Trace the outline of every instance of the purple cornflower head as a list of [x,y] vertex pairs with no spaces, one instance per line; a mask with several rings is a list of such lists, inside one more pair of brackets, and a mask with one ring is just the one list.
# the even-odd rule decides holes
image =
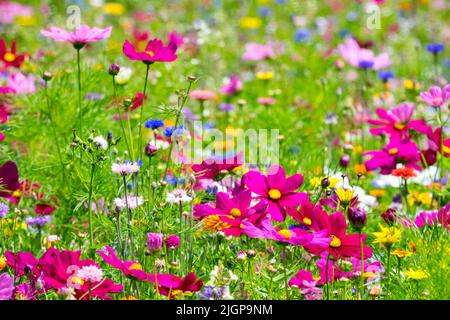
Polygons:
[[8,205],[7,205],[4,203],[0,203],[0,219],[1,219],[5,218],[8,213],[9,213],[9,209]]
[[147,248],[151,253],[161,250],[161,249],[163,245],[163,234],[159,233],[148,233],[147,236],[147,243],[146,241]]
[[394,78],[395,76],[394,72],[389,70],[382,70],[377,73],[378,77],[381,81],[385,83],[389,81],[389,79]]
[[224,112],[229,112],[235,110],[235,106],[233,104],[227,103],[223,103],[219,105],[219,109]]
[[28,217],[25,219],[25,223],[30,227],[37,226],[42,226],[50,222],[51,220],[51,216],[49,215],[44,215],[42,216]]
[[95,93],[95,92],[93,93],[87,93],[84,98],[85,100],[89,101],[93,101],[102,100],[104,98],[104,94],[99,93]]
[[112,172],[117,174],[126,175],[135,173],[139,172],[140,169],[140,165],[136,162],[128,162],[124,161],[123,163],[116,163],[112,164]]

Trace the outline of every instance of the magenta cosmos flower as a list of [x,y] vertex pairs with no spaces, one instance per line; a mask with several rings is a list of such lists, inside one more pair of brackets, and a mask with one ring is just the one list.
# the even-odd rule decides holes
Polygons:
[[429,88],[429,91],[421,92],[420,97],[422,101],[434,107],[440,107],[450,100],[450,84],[448,84],[442,89],[437,86],[433,86]]
[[2,273],[1,275],[0,273],[0,300],[8,300],[11,298],[14,288],[14,282],[13,278],[6,273]]
[[215,180],[223,178],[223,176],[241,167],[244,162],[243,156],[241,153],[232,157],[218,158],[212,158],[202,161],[201,164],[194,164],[191,168],[195,175],[198,180],[207,179],[211,179]]
[[295,207],[301,204],[301,202],[308,199],[308,195],[305,193],[295,192],[302,184],[303,180],[303,176],[299,174],[295,174],[287,178],[284,170],[281,166],[275,165],[269,168],[267,177],[256,171],[250,171],[244,175],[243,179],[244,183],[249,190],[256,194],[258,199],[265,199],[269,202],[268,211],[272,220],[279,221],[284,221],[287,212],[286,208]]
[[290,279],[289,283],[288,283],[290,287],[298,288],[303,295],[305,295],[306,300],[316,300],[322,298],[322,289],[316,287],[317,281],[309,271],[305,270],[301,270],[296,273],[296,275]]
[[170,299],[174,299],[181,295],[193,293],[197,292],[201,289],[203,285],[203,279],[198,279],[195,273],[191,272],[185,278],[181,278],[177,276],[169,274],[155,274],[149,275],[149,282],[155,283],[155,287],[157,291],[161,294],[170,298]]
[[274,227],[269,219],[266,219],[261,222],[261,227],[259,228],[253,225],[249,222],[244,222],[243,231],[245,234],[251,238],[260,238],[273,240],[299,246],[311,246],[324,249],[329,246],[330,240],[327,230],[323,230],[313,233],[306,231],[300,228],[284,229]]
[[370,124],[378,126],[377,128],[370,128],[370,134],[377,135],[386,134],[394,138],[406,138],[410,129],[425,134],[429,131],[429,128],[422,119],[412,120],[412,118],[415,108],[413,104],[403,103],[390,110],[386,110],[382,108],[377,108],[376,112],[380,119],[381,120],[371,119],[367,121]]
[[[314,212],[313,220],[315,221],[314,228],[317,231],[324,230],[328,231],[330,241],[329,244],[325,249],[321,246],[316,246],[312,244],[305,246],[305,249],[311,253],[316,254],[326,251],[336,260],[342,257],[361,257],[360,243],[358,234],[346,234],[347,224],[344,215],[340,212],[336,212],[330,215],[323,211]],[[364,260],[372,256],[372,250],[370,247],[364,246],[363,250]],[[365,243],[366,235],[362,235],[363,244]]]
[[390,174],[396,168],[397,164],[402,164],[406,167],[415,169],[421,171],[420,163],[421,161],[420,152],[417,146],[413,141],[405,140],[392,139],[382,150],[370,151],[364,153],[365,156],[372,156],[372,158],[364,162],[367,170],[372,171],[380,168],[380,174]]
[[338,50],[342,57],[352,66],[364,69],[372,69],[377,70],[388,67],[392,64],[387,53],[382,53],[376,57],[371,50],[362,48],[359,46],[356,40],[352,38],[348,38],[345,43],[338,46]]
[[41,30],[41,34],[46,37],[52,38],[54,40],[58,42],[68,42],[72,43],[75,48],[79,50],[85,46],[89,42],[93,42],[100,41],[109,37],[111,33],[112,28],[111,26],[103,29],[96,27],[91,28],[86,25],[82,25],[78,27],[73,32],[69,32],[63,29],[51,26],[47,29]]
[[174,62],[177,58],[176,52],[177,46],[172,42],[169,43],[168,46],[164,46],[162,40],[158,39],[151,39],[147,44],[144,51],[139,52],[135,48],[127,39],[123,45],[123,53],[131,60],[135,60],[144,62],[146,64],[152,64],[155,62]]
[[243,87],[243,83],[237,75],[232,75],[227,81],[221,89],[220,92],[221,93],[228,96],[236,94],[236,93],[241,91]]
[[113,267],[123,272],[125,276],[132,278],[139,279],[137,280],[147,281],[149,276],[143,269],[142,265],[137,261],[121,261],[117,256],[113,249],[109,246],[105,246],[102,250],[96,251],[103,259],[107,263]]

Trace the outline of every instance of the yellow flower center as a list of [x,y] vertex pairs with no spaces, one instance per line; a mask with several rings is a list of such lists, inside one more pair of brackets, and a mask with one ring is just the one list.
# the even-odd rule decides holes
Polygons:
[[[203,219],[203,228],[207,231],[214,230],[216,230],[221,231],[219,230],[230,228],[229,224],[221,220],[219,215],[210,215]],[[231,218],[233,217],[231,216],[227,216]]]
[[155,54],[151,51],[146,51],[144,52],[152,57],[154,57]]
[[230,214],[234,217],[238,217],[242,214],[241,213],[240,209],[236,208],[234,208],[230,210]]
[[5,53],[3,57],[5,61],[9,62],[13,62],[16,58],[15,54],[8,52],[6,53]]
[[440,97],[437,97],[432,100],[432,101],[436,103],[436,102],[440,103],[444,100]]
[[330,247],[337,248],[341,246],[341,240],[335,236],[333,234],[331,237]]
[[129,272],[130,271],[135,270],[143,270],[142,265],[136,262],[132,264],[128,267]]
[[84,280],[78,277],[72,277],[71,280],[72,284],[75,284],[84,285]]
[[268,193],[270,199],[275,200],[277,200],[281,198],[281,192],[277,189],[270,189]]
[[305,218],[304,217],[302,221],[307,225],[310,226],[312,223],[311,219],[306,217]]
[[450,147],[448,147],[444,145],[442,148],[444,153],[450,153]]
[[390,149],[389,149],[388,153],[391,155],[397,154],[398,152],[398,148],[392,148]]
[[405,124],[401,123],[395,123],[394,126],[395,129],[400,131],[401,130],[402,130],[406,127]]
[[13,197],[17,198],[21,196],[21,190],[17,189],[19,190],[17,190],[12,193]]
[[290,239],[292,236],[290,231],[286,229],[283,229],[277,232],[282,236],[287,239]]

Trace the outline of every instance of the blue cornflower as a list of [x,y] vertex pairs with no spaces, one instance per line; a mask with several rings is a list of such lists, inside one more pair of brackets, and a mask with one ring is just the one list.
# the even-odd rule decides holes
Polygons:
[[170,138],[172,135],[174,131],[174,127],[170,126],[171,127],[166,127],[163,132],[163,135],[167,137],[168,138]]
[[303,43],[310,39],[311,35],[310,31],[307,29],[300,29],[295,32],[294,37],[295,41],[299,43]]
[[426,50],[435,55],[444,50],[444,45],[440,43],[431,43],[426,46]]
[[164,121],[159,119],[150,119],[145,122],[145,127],[146,127],[150,129],[154,130],[164,126]]
[[270,7],[262,6],[264,7],[259,7],[258,12],[261,17],[268,17],[271,13],[271,9]]
[[383,82],[387,82],[390,79],[395,77],[395,75],[393,71],[387,70],[385,71],[379,71],[378,74],[379,79],[383,81]]

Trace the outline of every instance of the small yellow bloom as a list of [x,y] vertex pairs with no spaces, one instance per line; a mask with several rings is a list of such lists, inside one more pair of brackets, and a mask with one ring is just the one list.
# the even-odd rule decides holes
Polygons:
[[340,181],[340,179],[339,178],[331,177],[333,178],[329,178],[330,183],[329,188],[334,188]]
[[103,12],[106,14],[110,15],[114,15],[118,16],[119,15],[123,15],[125,11],[125,7],[122,4],[118,3],[108,2],[110,3],[105,3],[103,7]]
[[401,230],[397,228],[393,227],[384,227],[380,225],[379,226],[381,230],[381,231],[377,232],[373,232],[373,234],[376,238],[373,243],[378,243],[383,246],[389,247],[394,243],[398,242],[400,239],[401,234]]
[[403,272],[407,279],[412,280],[420,280],[425,279],[429,277],[428,273],[419,269],[418,270],[414,270],[410,268],[406,271]]
[[413,253],[409,251],[401,250],[396,250],[392,252],[393,255],[398,257],[399,258],[409,257],[413,255]]
[[353,151],[355,154],[361,154],[363,151],[363,147],[361,146],[354,146]]
[[262,23],[261,19],[257,17],[244,17],[240,19],[240,25],[242,28],[251,29],[256,29],[260,27],[261,27]]
[[380,189],[373,189],[375,190],[370,190],[369,193],[371,196],[377,197],[375,198],[380,198],[384,196],[386,192],[384,191],[386,190]]
[[354,190],[350,189],[344,189],[340,188],[336,190],[335,191],[336,195],[337,195],[340,202],[343,206],[347,206],[350,202],[352,199],[354,194]]
[[15,18],[17,25],[18,25],[22,27],[28,27],[36,25],[37,20],[36,19],[34,16],[20,16]]
[[6,258],[5,258],[1,256],[0,257],[0,272],[2,272],[6,266]]
[[423,192],[425,193],[420,193],[417,198],[418,201],[424,205],[430,206],[433,200],[430,192]]
[[274,73],[270,71],[260,71],[256,73],[256,78],[259,80],[270,80],[274,78]]
[[318,177],[314,177],[309,180],[311,181],[309,181],[311,185],[315,188],[316,188],[320,187],[321,183],[321,178]]
[[124,297],[120,299],[122,300],[138,300],[136,297],[132,296],[127,296],[129,297]]
[[405,89],[413,91],[418,91],[420,88],[420,84],[414,80],[407,79],[404,81],[404,85]]
[[367,170],[365,165],[363,164],[355,164],[353,168],[353,169],[355,173],[355,174],[359,175],[363,175],[367,173]]

